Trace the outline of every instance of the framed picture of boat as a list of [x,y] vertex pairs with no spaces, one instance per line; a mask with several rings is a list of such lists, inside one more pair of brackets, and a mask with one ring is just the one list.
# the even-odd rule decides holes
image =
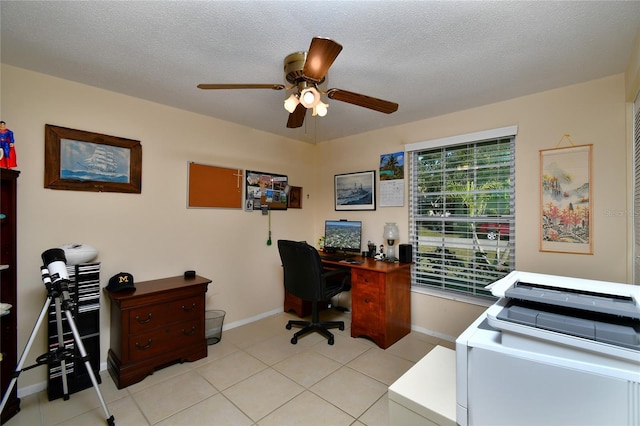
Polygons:
[[363,210],[376,210],[375,170],[367,171],[345,174],[341,174],[335,175],[334,181],[335,197],[335,211]]
[[142,149],[139,141],[101,134],[55,126],[45,124],[45,178],[44,187],[52,189],[101,192],[141,193],[141,177]]

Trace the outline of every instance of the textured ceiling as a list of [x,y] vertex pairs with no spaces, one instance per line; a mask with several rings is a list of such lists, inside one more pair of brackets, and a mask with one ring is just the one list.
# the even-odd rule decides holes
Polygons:
[[[387,127],[624,72],[630,56],[634,38],[640,27],[640,1],[571,2],[405,1],[283,1],[119,2],[103,1],[74,2],[4,1],[0,3],[1,62],[237,123],[306,142],[318,142]],[[388,115],[330,99],[327,117],[315,118],[308,111],[304,126],[298,129],[286,129],[288,113],[283,109],[284,91],[260,90],[205,91],[196,88],[197,83],[284,83],[282,61],[287,54],[307,49],[313,36],[330,37],[345,46],[329,71],[327,85],[400,103],[398,112]]]

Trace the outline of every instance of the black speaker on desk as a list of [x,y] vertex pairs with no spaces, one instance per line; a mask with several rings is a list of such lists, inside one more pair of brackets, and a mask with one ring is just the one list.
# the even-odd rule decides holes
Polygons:
[[399,261],[403,263],[408,263],[413,261],[412,258],[412,246],[409,244],[399,244]]

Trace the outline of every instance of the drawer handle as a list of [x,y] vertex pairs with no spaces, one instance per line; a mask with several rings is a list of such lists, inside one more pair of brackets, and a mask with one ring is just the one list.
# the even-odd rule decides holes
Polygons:
[[150,322],[152,318],[152,313],[149,313],[147,319],[141,319],[139,315],[138,314],[135,318],[138,323],[143,324]]
[[194,335],[196,331],[196,327],[194,325],[190,331],[183,329],[182,328],[182,333],[187,336]]
[[138,342],[135,343],[136,348],[140,350],[146,350],[150,348],[152,343],[152,339],[148,339],[148,343],[144,346],[140,345],[140,343]]
[[195,310],[196,306],[196,304],[194,303],[191,304],[193,305],[189,308],[185,307],[185,305],[182,305],[182,310],[186,312],[190,312]]
[[368,278],[364,278],[364,282],[367,283],[369,282],[369,279]]

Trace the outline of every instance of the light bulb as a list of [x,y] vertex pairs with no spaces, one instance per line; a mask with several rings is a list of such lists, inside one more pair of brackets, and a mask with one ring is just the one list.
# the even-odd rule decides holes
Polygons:
[[298,98],[295,94],[291,94],[284,102],[284,107],[289,113],[293,113],[299,103],[299,99]]
[[307,108],[312,108],[317,105],[320,100],[320,95],[314,87],[310,87],[303,90],[300,95],[300,103]]
[[313,103],[315,99],[315,95],[310,91],[306,91],[303,95],[303,101],[307,104],[311,105]]
[[327,113],[327,109],[329,105],[320,101],[314,108],[314,112],[313,115],[317,115],[321,117],[325,117]]

